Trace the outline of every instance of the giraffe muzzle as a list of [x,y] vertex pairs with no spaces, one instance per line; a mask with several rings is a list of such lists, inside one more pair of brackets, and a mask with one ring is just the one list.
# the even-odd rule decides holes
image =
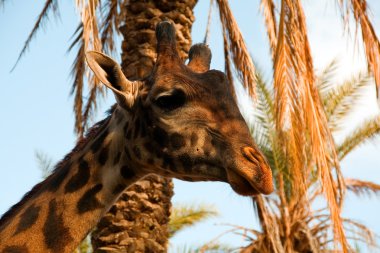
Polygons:
[[243,161],[239,163],[236,169],[231,169],[227,171],[228,176],[228,180],[232,187],[237,193],[242,195],[249,196],[260,194],[269,194],[273,192],[272,173],[270,167],[265,158],[258,149],[253,148],[249,146],[241,148],[241,153],[243,157]]

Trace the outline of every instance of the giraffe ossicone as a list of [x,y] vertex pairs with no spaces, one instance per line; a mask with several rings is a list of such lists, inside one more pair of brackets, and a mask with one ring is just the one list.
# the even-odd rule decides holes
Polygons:
[[197,44],[190,49],[189,62],[186,66],[177,54],[174,26],[168,22],[161,22],[156,27],[157,47],[157,61],[151,74],[142,80],[130,81],[124,75],[119,64],[104,54],[97,52],[87,52],[86,57],[88,64],[100,81],[112,91],[117,101],[108,117],[95,125],[86,136],[56,167],[53,173],[24,196],[22,200],[3,215],[0,221],[0,252],[72,252],[75,248],[116,200],[122,191],[141,178],[152,173],[168,177],[172,177],[188,181],[222,181],[230,184],[234,191],[242,195],[270,194],[273,190],[271,170],[265,158],[256,146],[234,99],[224,74],[216,70],[210,70],[211,53],[207,45]]

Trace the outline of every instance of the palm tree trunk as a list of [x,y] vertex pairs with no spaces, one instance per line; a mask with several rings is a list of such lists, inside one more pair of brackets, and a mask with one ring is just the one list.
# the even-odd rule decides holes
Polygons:
[[[156,176],[152,176],[142,179],[124,192],[118,201],[102,219],[92,234],[92,243],[94,252],[166,252],[168,243],[168,225],[171,203],[171,198],[173,194],[173,185],[172,180]],[[177,31],[177,42],[180,55],[184,60],[191,45],[191,27],[194,20],[193,9],[197,1],[193,0],[169,1],[165,0],[149,1],[129,0],[123,8],[121,17],[124,21],[120,29],[124,39],[122,43],[122,68],[129,79],[141,78],[147,76],[151,71],[155,61],[156,53],[155,27],[158,22],[165,20],[170,20],[175,24]]]

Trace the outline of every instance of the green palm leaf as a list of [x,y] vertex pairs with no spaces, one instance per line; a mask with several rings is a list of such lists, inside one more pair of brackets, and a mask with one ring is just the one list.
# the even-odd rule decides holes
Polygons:
[[323,101],[324,107],[330,128],[333,132],[334,131],[340,130],[346,117],[356,108],[359,102],[365,88],[369,87],[370,82],[371,78],[368,74],[360,73],[358,75],[354,76],[348,80],[346,80],[343,84],[339,84],[336,88],[331,88],[328,92],[323,95]]
[[169,227],[169,237],[173,237],[176,233],[186,228],[194,225],[209,218],[214,217],[218,215],[218,213],[213,206],[201,204],[196,206],[192,205],[185,205],[176,205],[172,210],[170,218]]
[[341,144],[337,146],[337,151],[339,160],[342,160],[347,154],[360,145],[365,143],[375,138],[380,135],[380,115],[376,116],[363,122],[350,133],[347,136]]

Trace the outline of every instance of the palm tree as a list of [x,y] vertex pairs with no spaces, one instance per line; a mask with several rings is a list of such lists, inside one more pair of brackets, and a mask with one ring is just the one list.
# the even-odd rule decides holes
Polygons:
[[[169,228],[169,235],[172,239],[178,232],[182,231],[187,228],[199,223],[209,218],[216,217],[218,213],[213,206],[201,204],[195,206],[186,204],[178,204],[173,207],[172,212],[170,217]],[[210,252],[210,250],[215,250],[216,252],[220,252],[220,250],[230,251],[233,250],[229,247],[212,241],[198,247],[194,246],[189,246],[185,245],[177,248],[172,248],[172,251],[180,253],[184,253],[205,252]]]
[[[258,104],[252,131],[258,142],[259,147],[266,153],[275,175],[277,194],[267,197],[258,196],[253,199],[262,230],[244,229],[250,236],[251,243],[240,251],[243,252],[331,252],[334,240],[332,230],[332,220],[329,214],[327,202],[321,203],[323,186],[319,180],[315,165],[306,160],[304,165],[309,174],[304,175],[304,196],[299,196],[294,187],[296,179],[291,173],[294,163],[290,159],[292,150],[287,150],[278,145],[282,142],[280,134],[275,127],[276,110],[273,106],[274,102],[274,95],[270,88],[271,86],[264,83],[261,77],[258,77]],[[372,84],[372,79],[367,75],[362,73],[338,85],[331,81],[335,68],[335,62],[333,62],[316,81],[326,114],[329,129],[335,134],[346,130],[348,118],[356,108],[361,95],[368,86]],[[358,146],[380,136],[380,115],[376,115],[360,123],[352,130],[346,134],[341,142],[335,141],[335,148],[339,161]],[[370,247],[376,247],[375,237],[371,230],[359,222],[346,218],[342,218],[345,235],[351,240],[347,247],[348,251],[355,252],[355,242],[363,242]],[[349,178],[343,178],[348,191],[358,195],[376,193],[380,193],[380,185],[372,182]],[[310,146],[305,148],[311,150]],[[236,229],[242,231],[241,227]]]
[[[348,248],[340,212],[345,186],[339,167],[338,158],[319,94],[315,85],[313,64],[306,29],[306,23],[301,1],[282,0],[276,4],[274,0],[261,0],[261,4],[271,48],[275,94],[272,106],[276,113],[273,123],[279,136],[277,146],[278,152],[286,152],[287,156],[295,166],[291,168],[282,164],[277,165],[293,178],[292,185],[285,184],[286,190],[297,195],[298,202],[305,202],[307,185],[305,179],[313,171],[323,186],[322,190],[327,200],[333,226],[334,242],[339,243],[345,252]],[[178,38],[181,55],[185,59],[191,41],[190,32],[194,19],[192,11],[197,0],[165,1],[157,0],[139,1],[135,0],[125,1],[112,0],[108,1],[88,0],[75,1],[81,16],[81,21],[76,30],[71,50],[78,50],[73,69],[74,80],[72,93],[75,97],[74,109],[76,121],[75,128],[79,138],[83,135],[96,104],[98,96],[104,92],[93,76],[86,78],[85,51],[92,49],[105,51],[111,54],[117,51],[115,44],[115,34],[123,34],[122,53],[122,65],[128,78],[140,78],[147,74],[152,66],[155,54],[154,48],[153,29],[155,24],[162,19],[172,20],[180,32]],[[167,226],[170,204],[170,198],[173,193],[171,180],[154,177],[138,183],[126,192],[100,223],[94,235],[95,250],[106,252],[128,250],[165,251],[167,243]],[[235,76],[243,85],[254,99],[256,96],[256,87],[260,87],[255,77],[255,69],[227,0],[216,0],[222,25],[226,73],[232,85]],[[349,20],[346,16],[353,12],[355,22],[360,25],[369,67],[374,74],[378,88],[380,83],[380,44],[369,18],[366,0],[337,0],[344,20]],[[31,40],[52,11],[58,14],[57,0],[45,0],[45,5],[20,54],[20,58],[26,51]],[[87,80],[89,84],[88,100],[84,101],[84,85]],[[282,185],[281,175],[277,182]]]

